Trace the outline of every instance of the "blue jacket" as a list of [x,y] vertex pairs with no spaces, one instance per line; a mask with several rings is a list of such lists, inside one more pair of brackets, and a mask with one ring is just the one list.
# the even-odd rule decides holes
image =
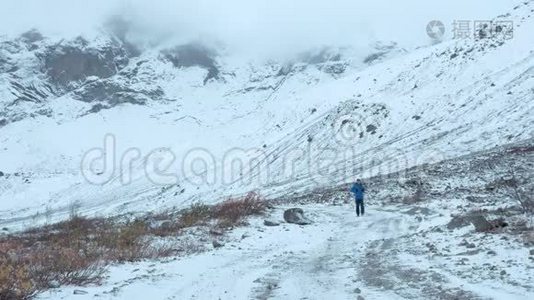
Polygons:
[[364,195],[365,189],[363,185],[359,183],[354,183],[350,191],[353,193],[356,201],[362,201],[364,197]]

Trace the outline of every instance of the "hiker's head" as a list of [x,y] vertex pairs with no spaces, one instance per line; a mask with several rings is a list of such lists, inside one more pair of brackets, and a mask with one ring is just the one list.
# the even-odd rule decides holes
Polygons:
[[356,183],[361,183],[361,179],[357,178],[359,179],[356,179]]

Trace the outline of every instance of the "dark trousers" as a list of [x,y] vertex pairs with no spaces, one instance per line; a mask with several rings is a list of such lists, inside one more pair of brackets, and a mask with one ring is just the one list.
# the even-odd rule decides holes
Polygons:
[[356,200],[356,212],[357,216],[360,216],[360,211],[362,216],[364,215],[364,204],[363,200]]

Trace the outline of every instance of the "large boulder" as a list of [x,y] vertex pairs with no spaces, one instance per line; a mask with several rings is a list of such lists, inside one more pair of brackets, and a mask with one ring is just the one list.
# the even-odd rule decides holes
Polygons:
[[304,216],[304,211],[300,208],[292,208],[284,211],[284,216],[283,214],[284,219],[287,223],[291,223],[301,225],[305,225],[313,223],[309,219]]
[[484,216],[480,215],[474,215],[469,218],[469,220],[474,226],[476,231],[479,232],[486,232],[492,230],[494,227]]
[[455,216],[451,219],[447,225],[447,229],[451,230],[463,227],[472,224],[477,232],[485,232],[493,230],[499,228],[503,228],[509,225],[505,220],[501,218],[491,221],[487,220],[485,216],[481,214],[468,214],[466,215],[459,215]]
[[448,222],[447,227],[450,230],[457,229],[462,227],[467,226],[471,223],[470,220],[470,216],[462,215],[455,215],[457,216],[453,216],[452,219]]
[[221,242],[217,240],[213,240],[212,243],[213,247],[216,248],[220,248],[224,246],[224,243]]

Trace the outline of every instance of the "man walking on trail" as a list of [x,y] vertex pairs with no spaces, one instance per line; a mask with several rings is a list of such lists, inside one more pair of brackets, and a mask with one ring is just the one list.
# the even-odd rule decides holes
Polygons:
[[362,216],[364,215],[364,196],[365,188],[362,183],[360,179],[357,179],[355,183],[353,184],[351,189],[350,191],[354,194],[356,207],[356,212],[357,216],[360,216],[360,211]]

